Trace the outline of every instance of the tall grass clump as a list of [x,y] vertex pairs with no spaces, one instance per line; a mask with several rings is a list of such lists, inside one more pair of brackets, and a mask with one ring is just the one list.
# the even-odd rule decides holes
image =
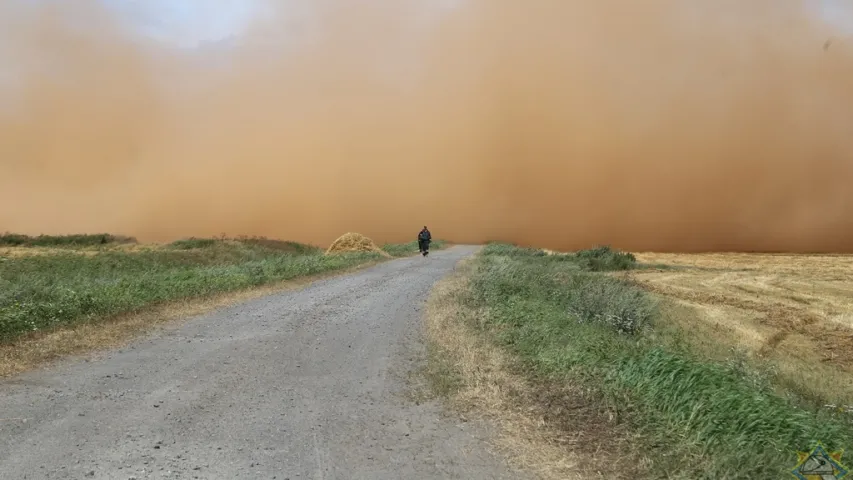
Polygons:
[[190,238],[176,240],[169,244],[169,247],[178,250],[187,250],[207,248],[215,246],[221,240],[214,238],[198,238],[192,237]]
[[545,257],[548,255],[544,250],[535,248],[521,247],[495,242],[490,242],[483,250],[481,254],[485,256],[525,257]]
[[574,255],[575,259],[584,269],[595,272],[629,270],[633,269],[638,265],[635,256],[629,252],[623,252],[613,249],[609,246],[599,246],[594,248],[577,252]]
[[[799,408],[769,389],[747,381],[737,372],[725,365],[694,361],[688,357],[669,352],[659,347],[644,348],[641,355],[629,356],[607,378],[623,392],[632,392],[633,401],[642,408],[648,423],[642,427],[657,441],[663,443],[675,438],[682,443],[671,446],[687,452],[707,452],[706,469],[701,478],[776,478],[797,463],[795,451],[808,451],[815,441],[821,441],[833,448],[848,448],[853,438],[853,426],[850,419],[824,411]],[[666,419],[664,426],[650,423],[655,418]]]
[[486,313],[477,325],[492,340],[519,356],[532,378],[584,386],[639,437],[650,465],[649,476],[660,478],[780,478],[797,463],[796,451],[809,450],[819,440],[831,449],[850,448],[853,441],[853,424],[850,417],[798,406],[770,389],[757,385],[731,366],[704,361],[687,350],[660,344],[654,331],[659,312],[656,299],[633,285],[630,281],[598,272],[627,270],[637,264],[633,257],[604,247],[568,255],[541,255],[509,245],[488,245],[477,260],[465,299],[467,305]]

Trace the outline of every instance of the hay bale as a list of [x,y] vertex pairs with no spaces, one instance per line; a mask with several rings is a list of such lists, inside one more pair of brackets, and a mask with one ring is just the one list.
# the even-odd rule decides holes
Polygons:
[[376,245],[371,239],[361,234],[349,232],[343,235],[334,241],[326,251],[327,255],[336,253],[351,252],[374,252],[382,254],[384,256],[391,256]]

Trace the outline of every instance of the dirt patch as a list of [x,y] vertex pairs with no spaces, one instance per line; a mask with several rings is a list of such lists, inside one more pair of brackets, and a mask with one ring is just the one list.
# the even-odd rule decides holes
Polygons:
[[583,479],[613,476],[617,478],[637,478],[645,464],[629,453],[631,446],[627,432],[617,425],[609,412],[603,411],[591,394],[570,384],[528,380],[521,374],[521,364],[491,342],[474,327],[485,312],[473,311],[464,305],[460,296],[468,287],[470,264],[466,262],[459,265],[453,275],[437,283],[427,304],[425,333],[433,350],[426,373],[431,384],[436,385],[449,405],[463,416],[480,416],[496,424],[500,433],[494,441],[496,448],[517,467],[546,479]]
[[374,252],[382,254],[384,256],[389,257],[391,256],[381,249],[369,238],[361,234],[349,232],[343,235],[334,241],[327,250],[325,254],[331,254],[347,252]]

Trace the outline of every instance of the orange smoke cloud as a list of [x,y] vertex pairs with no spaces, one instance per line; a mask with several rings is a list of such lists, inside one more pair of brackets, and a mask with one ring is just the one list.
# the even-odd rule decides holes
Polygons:
[[[440,12],[431,2],[321,0],[296,24],[274,10],[226,51],[179,52],[140,39],[90,2],[65,2],[69,7],[0,7],[0,29],[23,86],[0,101],[0,230],[36,233],[111,231],[156,241],[191,235],[256,234],[326,244],[345,231],[359,231],[379,241],[407,241],[426,223],[437,237],[463,242],[510,241],[557,249],[576,249],[602,242],[630,250],[685,251],[705,250],[853,251],[853,58],[851,44],[811,14],[803,1],[599,0],[463,0],[460,7]],[[72,13],[80,28],[62,20]]]

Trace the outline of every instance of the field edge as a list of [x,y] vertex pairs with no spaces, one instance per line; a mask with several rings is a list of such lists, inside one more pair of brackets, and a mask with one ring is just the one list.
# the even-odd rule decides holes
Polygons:
[[[634,478],[643,468],[641,457],[630,451],[628,434],[612,424],[607,412],[592,405],[585,392],[570,385],[561,385],[527,375],[522,360],[495,344],[479,323],[487,312],[471,309],[465,300],[479,253],[460,262],[452,274],[435,284],[427,301],[423,324],[427,356],[425,364],[417,373],[421,386],[414,393],[418,400],[439,399],[451,413],[464,421],[474,418],[489,422],[496,427],[497,435],[490,441],[493,447],[512,467],[548,480],[597,478],[604,472],[623,478]],[[553,424],[556,419],[558,423],[573,422],[578,428],[573,433]],[[587,436],[593,432],[598,437],[594,443],[587,443]]]
[[184,298],[146,307],[137,312],[121,314],[86,322],[57,327],[53,329],[32,334],[5,345],[0,345],[0,381],[34,370],[48,367],[56,363],[76,357],[88,358],[101,352],[122,347],[163,327],[175,326],[180,322],[230,306],[277,293],[305,288],[318,281],[357,272],[397,258],[378,258],[345,268],[268,284],[213,294],[208,296]]
[[[696,354],[677,336],[661,318],[665,297],[647,294],[632,278],[632,272],[648,271],[651,265],[635,263],[630,253],[614,262],[621,255],[603,248],[555,257],[540,250],[496,244],[471,257],[452,276],[435,285],[425,313],[424,327],[428,345],[428,364],[422,369],[432,397],[442,399],[453,413],[489,418],[503,432],[494,444],[515,464],[536,472],[543,478],[584,478],[614,475],[619,478],[731,478],[748,472],[762,475],[795,467],[797,457],[794,444],[801,450],[812,437],[838,448],[847,430],[842,414],[821,409],[803,410],[754,379],[748,367],[712,360]],[[753,454],[761,465],[743,465],[741,460]],[[740,413],[732,428],[723,428],[735,411]],[[631,323],[646,318],[635,330]],[[741,449],[745,440],[753,447]]]

